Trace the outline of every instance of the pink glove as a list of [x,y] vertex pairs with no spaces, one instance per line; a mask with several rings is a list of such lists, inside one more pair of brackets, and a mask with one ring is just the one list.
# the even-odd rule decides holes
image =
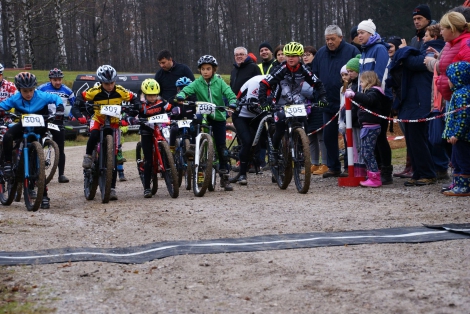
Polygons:
[[86,124],[87,122],[86,118],[84,117],[79,117],[78,120],[81,124]]
[[355,96],[355,92],[353,90],[349,89],[348,88],[345,92],[345,94],[344,94],[346,98],[353,98]]

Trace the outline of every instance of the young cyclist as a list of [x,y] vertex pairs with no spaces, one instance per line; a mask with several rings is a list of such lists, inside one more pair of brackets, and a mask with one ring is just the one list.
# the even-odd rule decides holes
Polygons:
[[[140,109],[140,102],[137,95],[119,85],[116,85],[117,72],[111,65],[102,65],[97,70],[97,76],[101,84],[97,87],[90,88],[77,96],[77,100],[73,110],[73,114],[78,120],[86,118],[81,113],[79,109],[84,102],[88,101],[98,105],[121,105],[122,101],[128,101],[132,104],[136,110]],[[104,123],[105,117],[100,113],[100,109],[95,109],[94,114],[90,123],[90,136],[87,143],[85,156],[82,164],[83,168],[87,169],[91,168],[93,162],[91,155],[94,148],[100,139],[100,128]],[[111,189],[110,200],[117,200],[117,196],[115,191],[117,175],[117,170],[113,168],[113,175]],[[115,129],[119,129],[119,118],[111,117],[111,126]]]
[[[35,75],[28,72],[21,72],[15,76],[15,85],[19,92],[14,94],[13,96],[0,103],[0,108],[6,111],[13,109],[17,113],[49,115],[50,114],[63,115],[64,111],[64,107],[61,98],[56,95],[36,90],[37,82]],[[12,175],[12,159],[13,141],[21,139],[23,134],[22,123],[20,122],[12,126],[5,134],[3,139],[4,165],[4,175],[8,177]],[[50,200],[47,195],[47,186],[45,187],[41,207],[43,209],[48,209],[50,206]]]
[[[145,100],[142,104],[142,107],[138,116],[147,117],[170,111],[172,106],[160,97],[160,87],[157,81],[153,79],[145,79],[140,86]],[[140,130],[142,148],[145,162],[144,165],[144,198],[152,198],[152,193],[150,187],[152,167],[153,143],[153,130],[156,124],[150,124],[146,123],[145,125],[141,125]]]
[[[295,42],[290,42],[284,46],[283,50],[286,60],[264,79],[261,81],[259,91],[259,101],[263,110],[270,110],[271,103],[267,101],[268,92],[272,92],[272,103],[275,107],[287,104],[301,104],[306,102],[306,98],[301,94],[302,88],[302,84],[304,81],[313,87],[318,98],[318,106],[323,107],[327,106],[326,93],[323,83],[314,75],[308,67],[301,63],[301,59],[304,52],[303,44]],[[273,156],[277,159],[279,153],[278,148],[285,129],[285,120],[275,113],[275,132],[273,136]]]
[[[198,61],[198,66],[201,76],[189,85],[183,88],[183,90],[177,94],[177,100],[180,102],[184,101],[188,96],[195,95],[199,101],[204,101],[213,103],[220,107],[225,107],[223,96],[227,98],[230,107],[236,107],[236,96],[228,85],[224,82],[222,78],[216,74],[218,64],[215,58],[210,55],[203,55]],[[226,112],[217,110],[209,116],[208,123],[212,126],[213,134],[220,163],[220,168],[221,186],[226,191],[232,191],[233,189],[228,179],[227,163],[226,156]]]
[[[58,67],[50,70],[48,77],[49,77],[50,82],[41,85],[36,89],[46,92],[50,93],[55,94],[61,98],[64,104],[68,101],[70,106],[74,105],[75,100],[75,96],[72,90],[68,87],[62,83],[64,75],[62,71]],[[64,175],[65,165],[65,159],[66,159],[64,151],[65,129],[61,128],[59,132],[52,130],[53,140],[57,143],[59,150],[59,162],[58,167],[59,171],[59,175],[58,179],[59,183],[68,183],[69,179]],[[54,124],[61,126],[63,126],[63,119],[58,120],[54,120]],[[61,115],[60,118],[64,118]]]
[[14,84],[3,78],[4,65],[0,64],[0,101],[4,101],[14,95],[17,90]]

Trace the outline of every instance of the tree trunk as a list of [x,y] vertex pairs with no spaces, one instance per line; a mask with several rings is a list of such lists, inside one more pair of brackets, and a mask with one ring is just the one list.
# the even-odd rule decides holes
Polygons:
[[11,0],[6,0],[6,13],[8,21],[8,35],[11,53],[11,57],[12,67],[14,68],[18,68],[18,53],[16,37],[15,22],[14,16],[13,13],[13,5]]
[[64,0],[55,0],[55,8],[54,15],[56,23],[56,31],[58,46],[58,60],[59,66],[62,70],[66,70],[68,67],[68,63],[66,49],[65,45],[62,18],[62,4]]
[[23,25],[24,37],[26,57],[25,58],[25,64],[31,64],[34,69],[35,66],[35,62],[34,49],[32,44],[32,40],[31,17],[31,1],[27,0],[21,0],[23,5],[24,15]]

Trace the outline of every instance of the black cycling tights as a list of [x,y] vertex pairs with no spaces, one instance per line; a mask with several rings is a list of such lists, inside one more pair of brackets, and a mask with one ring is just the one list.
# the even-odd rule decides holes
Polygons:
[[152,169],[153,147],[153,135],[151,134],[149,135],[141,135],[141,141],[142,149],[144,157],[144,189],[150,189],[150,185],[152,174]]

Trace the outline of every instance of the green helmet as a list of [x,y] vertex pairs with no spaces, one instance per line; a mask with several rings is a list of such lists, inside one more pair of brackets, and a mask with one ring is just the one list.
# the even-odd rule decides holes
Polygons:
[[299,56],[299,57],[303,55],[304,51],[303,45],[299,43],[295,42],[291,42],[287,44],[286,44],[283,49],[283,52],[285,56]]

